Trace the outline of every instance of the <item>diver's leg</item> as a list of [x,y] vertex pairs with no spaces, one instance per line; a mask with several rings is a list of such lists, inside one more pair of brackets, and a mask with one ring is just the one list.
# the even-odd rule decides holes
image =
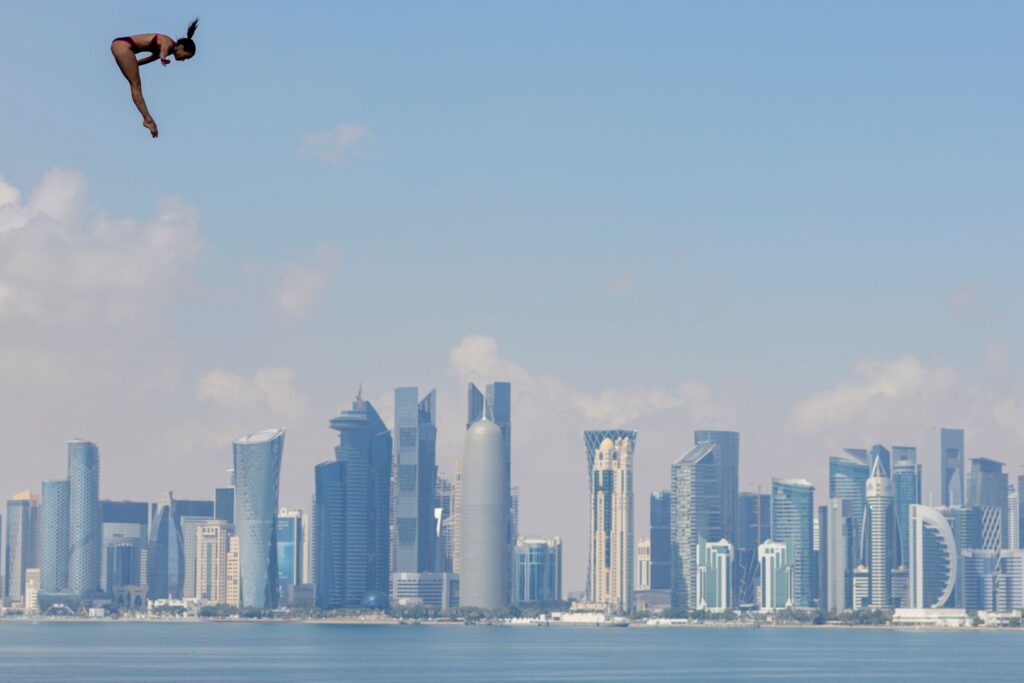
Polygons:
[[155,122],[149,112],[142,93],[140,73],[136,57],[130,48],[121,41],[115,41],[111,47],[111,51],[122,73],[130,85],[132,99],[144,120],[144,125],[151,133],[154,138],[158,136],[158,130]]

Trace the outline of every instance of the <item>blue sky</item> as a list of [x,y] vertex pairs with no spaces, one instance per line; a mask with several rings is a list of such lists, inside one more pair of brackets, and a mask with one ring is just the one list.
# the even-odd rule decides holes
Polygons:
[[[307,506],[314,463],[332,456],[327,421],[362,383],[386,410],[390,388],[403,383],[440,387],[442,467],[449,467],[459,449],[464,380],[518,379],[516,450],[526,532],[561,534],[580,556],[585,528],[580,429],[625,424],[639,427],[637,496],[667,483],[667,466],[705,425],[741,429],[743,483],[805,475],[823,486],[826,455],[838,447],[900,442],[924,446],[923,429],[942,423],[967,427],[969,455],[996,457],[1017,474],[1024,433],[1019,314],[1024,105],[1019,4],[867,3],[841,7],[819,3],[344,3],[181,5],[180,3],[15,3],[3,11],[11,31],[0,48],[0,178],[21,197],[0,207],[1,359],[5,391],[7,431],[19,453],[0,462],[10,492],[59,473],[64,439],[93,436],[104,454],[104,495],[154,497],[164,488],[201,496],[228,459],[229,433],[282,423],[290,433],[282,502]],[[107,47],[113,36],[154,31],[179,35],[195,12],[201,15],[196,60],[142,69],[144,93],[162,132],[154,142],[143,129]],[[551,496],[562,473],[580,479],[580,491]],[[99,266],[64,279],[85,249]],[[96,232],[104,217],[123,222],[123,233]],[[332,145],[341,130],[355,140]]]

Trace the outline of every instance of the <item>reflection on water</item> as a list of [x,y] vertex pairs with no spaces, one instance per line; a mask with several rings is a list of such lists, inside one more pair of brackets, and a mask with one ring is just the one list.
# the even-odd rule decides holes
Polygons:
[[623,680],[664,681],[692,680],[725,682],[775,680],[968,681],[1021,681],[1024,668],[1024,633],[984,631],[923,632],[883,630],[769,628],[647,629],[347,625],[268,623],[93,623],[0,621],[0,679],[24,681],[87,680],[290,681],[347,680],[368,681],[619,681]]

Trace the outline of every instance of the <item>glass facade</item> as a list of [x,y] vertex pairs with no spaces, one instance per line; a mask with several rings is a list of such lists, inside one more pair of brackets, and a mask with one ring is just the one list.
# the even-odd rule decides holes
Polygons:
[[70,486],[68,480],[54,480],[42,482],[39,525],[40,529],[39,554],[40,574],[40,591],[48,594],[67,590],[69,565],[69,520]]
[[771,537],[770,516],[771,495],[751,492],[740,492],[738,500],[736,555],[737,599],[740,605],[755,605],[759,578],[758,545]]
[[287,592],[287,586],[301,583],[303,550],[303,541],[304,531],[302,527],[302,520],[301,511],[282,508],[279,513],[277,520],[278,580],[281,592]]
[[811,607],[811,597],[814,591],[813,542],[813,528],[814,508],[813,504],[814,486],[808,481],[790,479],[786,480],[772,479],[771,523],[773,540],[784,544],[788,547],[792,579],[792,590],[791,599],[794,607]]
[[277,608],[279,598],[276,538],[276,519],[278,507],[279,479],[285,433],[283,429],[272,429],[237,439],[233,445],[235,484],[235,510],[234,514],[236,534],[239,538],[241,598],[242,606],[260,609]]
[[671,537],[672,499],[670,490],[661,490],[650,494],[650,562],[649,589],[656,590],[670,590],[672,583],[672,542]]
[[701,540],[697,548],[698,562],[696,587],[697,599],[697,609],[718,612],[731,608],[733,604],[732,596],[734,583],[733,574],[734,553],[732,543],[723,539],[712,543]]
[[[714,445],[718,470],[717,483],[721,537],[735,543],[737,536],[737,515],[738,511],[740,434],[738,432],[724,431],[699,430],[694,433],[694,445],[710,444]],[[705,538],[710,541],[719,539]]]
[[229,523],[233,523],[234,503],[234,487],[215,488],[215,501],[214,515],[215,519],[221,520]]
[[1006,521],[1010,514],[1008,498],[1009,484],[1008,477],[1003,471],[1004,463],[986,458],[972,458],[970,462],[971,466],[967,479],[967,506],[992,508],[999,511],[1000,521],[1000,547],[1004,548],[1008,547],[1008,525]]
[[940,462],[942,506],[959,506],[965,503],[965,442],[963,430],[957,429],[940,428],[937,433],[939,462]]
[[893,446],[892,451],[892,480],[895,491],[895,499],[894,506],[896,522],[898,528],[899,554],[901,564],[908,566],[910,549],[909,542],[909,515],[910,505],[921,504],[921,496],[922,476],[921,465],[917,463],[917,452],[915,447]]
[[421,402],[418,387],[402,387],[395,390],[395,453],[397,481],[396,507],[395,512],[397,531],[394,572],[432,572],[435,567],[435,526],[433,509],[436,471],[435,453],[436,443],[436,394],[432,390]]
[[102,540],[99,494],[99,451],[93,443],[76,440],[68,443],[68,479],[70,483],[69,518],[69,555],[68,590],[81,597],[100,591],[100,579]]
[[7,515],[4,582],[4,595],[14,601],[22,601],[24,597],[25,570],[35,565],[31,558],[33,541],[32,535],[31,504],[29,500],[9,500],[6,507]]
[[862,562],[861,552],[862,548],[862,528],[866,504],[866,484],[870,470],[867,450],[862,449],[844,449],[843,454],[829,457],[829,498],[849,501],[848,512],[852,522],[854,556],[849,559],[851,568]]
[[671,468],[673,513],[671,529],[672,545],[675,555],[673,561],[672,603],[675,608],[697,609],[698,598],[696,590],[698,559],[698,544],[703,540],[720,540],[722,536],[717,454],[714,444],[703,444],[694,447],[691,451],[676,461]]
[[344,580],[346,559],[344,526],[346,502],[345,466],[342,461],[335,460],[319,464],[315,469],[314,520],[314,538],[311,561],[315,568],[313,573],[315,603],[319,609],[334,609],[346,606],[346,593]]
[[541,539],[521,539],[516,547],[514,567],[514,602],[519,603],[548,603],[561,600],[561,586],[562,548],[560,539],[556,537]]

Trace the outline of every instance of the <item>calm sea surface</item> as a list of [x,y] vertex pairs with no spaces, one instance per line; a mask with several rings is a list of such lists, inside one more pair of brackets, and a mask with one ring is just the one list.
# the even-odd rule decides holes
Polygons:
[[680,681],[954,681],[1024,681],[1024,632],[915,632],[894,630],[633,628],[397,626],[267,623],[123,623],[11,622],[0,622],[0,679],[7,681],[102,681],[153,680],[196,681]]

